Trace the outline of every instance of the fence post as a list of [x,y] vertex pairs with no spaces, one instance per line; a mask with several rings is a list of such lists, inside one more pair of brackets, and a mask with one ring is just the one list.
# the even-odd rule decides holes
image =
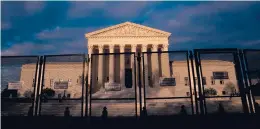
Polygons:
[[33,86],[34,84],[34,88],[33,95],[34,93],[33,98],[32,105],[33,111],[33,115],[35,115],[36,109],[35,111],[35,107],[37,95],[36,90],[37,92],[37,86],[36,82],[37,78],[36,80],[37,76],[37,75],[39,71],[38,72],[39,67],[39,63],[41,58],[39,57],[38,57],[36,65],[35,73],[34,80],[35,80]]
[[88,101],[89,103],[88,98],[88,87],[89,89],[88,84],[89,70],[90,70],[89,67],[89,59],[88,55],[84,55],[85,59],[84,57],[84,64],[87,65],[86,69],[87,67],[85,82],[85,89],[86,87],[85,92],[85,116],[89,117],[88,116]]
[[85,82],[84,80],[85,78],[85,54],[83,54],[82,56],[83,62],[82,60],[83,65],[82,78],[81,83],[82,81],[82,89],[81,93],[82,91],[81,100],[81,117],[85,116],[84,115],[84,88],[85,84],[84,86]]
[[245,63],[244,69],[245,71],[244,70],[245,74],[244,75],[246,79],[246,82],[249,86],[250,94],[251,96],[250,97],[253,101],[253,106],[252,104],[253,112],[253,113],[257,113],[255,111],[255,105],[256,101],[255,103],[255,97],[253,93],[252,94],[251,85],[252,87],[250,72],[249,74],[249,69],[248,62],[246,54],[246,50],[241,50],[241,51],[243,58],[243,59]]
[[41,95],[43,88],[44,84],[43,86],[45,75],[45,68],[46,60],[46,56],[43,57],[43,58],[41,70],[42,70],[42,73],[40,77],[39,75],[40,80],[39,89],[40,87],[39,96],[39,101],[40,99],[39,106],[39,114],[41,117],[41,112],[42,104]]
[[38,109],[39,105],[40,93],[39,92],[41,87],[40,83],[41,85],[40,81],[41,83],[41,78],[42,72],[41,74],[43,62],[43,58],[44,57],[40,56],[39,61],[39,68],[38,66],[39,72],[37,82],[37,86],[36,84],[37,88],[35,95],[36,96],[35,109],[35,113],[34,113],[36,117],[38,114]]
[[192,87],[191,83],[190,70],[190,63],[189,62],[190,58],[189,60],[190,54],[188,50],[186,53],[187,66],[188,68],[188,74],[189,82],[190,86],[189,84],[190,88],[189,86],[190,90],[190,95],[191,103],[192,111],[192,115],[194,115],[194,109],[193,100]]
[[201,77],[200,73],[200,69],[199,69],[201,64],[200,63],[200,62],[197,56],[198,56],[198,52],[196,51],[194,52],[195,62],[196,69],[198,84],[199,98],[200,107],[200,111],[203,116],[205,114],[203,100],[205,99],[203,94],[202,93],[202,89],[201,80],[200,75]]
[[249,86],[246,74],[247,74],[246,71],[245,61],[243,52],[241,49],[239,52],[239,56],[241,64],[242,72],[244,78],[242,79],[244,79],[244,83],[247,90],[246,89],[247,93],[246,91],[247,95],[247,97],[249,101],[250,111],[250,113],[254,113],[254,111],[252,101],[254,102],[253,97],[252,99],[251,93],[250,86]]
[[140,110],[140,115],[141,117],[142,107],[142,102],[141,87],[141,83],[142,85],[141,78],[141,55],[138,51],[137,59],[138,67],[138,78],[139,76],[138,80],[139,92],[139,102],[140,100],[139,104],[140,102],[140,108],[139,106]]
[[93,55],[91,58],[89,55],[88,62],[90,62],[90,68],[89,66],[90,72],[88,73],[90,73],[89,77],[90,75],[90,85],[89,89],[90,87],[89,94],[90,95],[89,102],[89,114],[90,118],[92,114],[91,115],[92,111],[92,67],[93,63],[92,65],[93,59],[92,61]]
[[243,109],[244,113],[248,114],[249,112],[249,111],[246,98],[246,92],[247,92],[245,87],[244,86],[243,79],[242,81],[243,77],[242,76],[240,63],[241,63],[238,56],[238,51],[237,51],[233,53],[235,64],[235,68],[238,82],[240,91],[240,94],[242,102]]
[[197,91],[195,77],[194,65],[193,56],[194,53],[190,52],[190,56],[189,57],[191,61],[191,65],[192,75],[193,79],[192,77],[193,81],[194,89],[195,100],[195,104],[196,114],[199,114],[198,107],[198,106]]

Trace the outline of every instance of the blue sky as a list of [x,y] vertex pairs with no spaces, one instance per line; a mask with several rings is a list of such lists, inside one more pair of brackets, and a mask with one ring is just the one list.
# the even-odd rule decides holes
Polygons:
[[80,53],[87,52],[86,41],[83,34],[102,28],[128,21],[167,31],[172,33],[170,41],[170,50],[185,50],[197,48],[260,48],[260,2],[170,2],[109,2],[78,2],[50,2],[6,2],[1,2],[1,51],[2,55],[31,55]]

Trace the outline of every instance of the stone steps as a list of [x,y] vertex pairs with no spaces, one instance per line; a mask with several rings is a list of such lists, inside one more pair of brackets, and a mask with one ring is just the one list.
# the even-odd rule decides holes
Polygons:
[[[190,101],[182,99],[178,100],[169,100],[168,101],[158,100],[146,101],[147,111],[149,115],[168,115],[179,114],[181,105],[185,105],[188,114],[191,114],[191,108]],[[110,102],[97,102],[93,101],[91,111],[92,116],[101,116],[104,105],[107,107],[109,117],[110,116],[135,116],[135,101],[130,102],[126,101],[119,101],[122,103],[118,103],[114,101]],[[46,103],[42,103],[41,108],[41,115],[45,115],[64,116],[64,111],[66,107],[70,107],[70,112],[72,116],[81,116],[81,100],[68,100],[61,103],[57,101],[50,101]],[[207,108],[207,112],[210,113],[216,112],[218,109],[218,103],[222,103],[224,107],[227,112],[242,112],[242,106],[240,98],[232,98],[232,100],[206,100]],[[27,115],[31,103],[20,103],[8,102],[10,103],[4,102],[6,103],[2,103],[2,110],[1,108],[2,115]],[[138,115],[139,113],[139,104],[137,107]]]

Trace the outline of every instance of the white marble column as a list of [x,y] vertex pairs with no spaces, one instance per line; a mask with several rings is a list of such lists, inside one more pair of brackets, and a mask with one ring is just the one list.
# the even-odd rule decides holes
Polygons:
[[[169,60],[170,62],[169,58],[169,54],[167,53],[161,53],[161,65],[162,73],[162,77],[170,77],[170,65]],[[167,44],[163,45],[162,51],[163,50],[164,51],[168,51],[168,44]]]
[[[103,68],[104,64],[103,62],[104,58],[104,55],[100,54],[102,55],[98,55],[98,60],[99,58],[98,63],[98,86],[102,88],[103,87],[103,83],[104,71],[104,66]],[[103,53],[104,52],[103,47],[101,44],[99,47],[98,45],[99,49],[99,53]]]
[[[125,89],[125,54],[120,54],[120,83],[123,89],[124,87]],[[124,53],[125,51],[125,45],[120,45],[120,53]]]
[[152,48],[152,52],[157,52],[155,53],[151,53],[151,61],[152,75],[151,80],[152,78],[152,83],[153,87],[158,87],[159,85],[159,69],[158,65],[159,67],[158,52],[158,45],[153,45]]
[[[114,55],[113,54],[109,54],[109,82],[115,82],[114,77],[115,70],[114,67],[114,63],[115,59],[114,61]],[[114,45],[110,45],[109,48],[109,53],[114,53]]]
[[[145,81],[145,85],[146,87],[149,86],[148,77],[149,76],[148,73],[148,58],[147,53],[145,53],[143,56],[142,64],[144,64],[143,70],[144,74],[143,79]],[[142,52],[148,52],[147,51],[147,45],[143,45],[142,48]]]

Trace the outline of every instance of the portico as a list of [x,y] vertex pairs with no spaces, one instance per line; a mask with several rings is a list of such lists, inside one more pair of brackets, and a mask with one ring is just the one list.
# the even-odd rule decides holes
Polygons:
[[[93,86],[97,86],[101,88],[106,82],[117,83],[121,84],[122,88],[126,88],[126,75],[129,70],[132,74],[132,84],[135,84],[135,78],[138,78],[138,76],[134,76],[134,54],[118,54],[121,53],[125,53],[130,52],[134,53],[141,52],[147,52],[168,51],[169,37],[170,33],[148,27],[133,23],[129,22],[124,23],[120,24],[103,29],[86,34],[85,36],[88,40],[88,55],[94,54],[91,58],[93,62],[89,68],[92,69],[92,82]],[[159,76],[170,76],[169,67],[161,68],[163,75],[158,75],[159,68],[158,64],[160,54],[156,53],[152,54],[146,54],[143,56],[151,56],[151,61],[144,57],[145,78],[141,77],[144,81],[148,82],[148,79],[159,79]],[[168,59],[168,61],[161,61],[161,63],[165,63],[169,62],[169,57],[167,57],[167,54],[162,54],[162,60]],[[148,72],[148,65],[152,68],[151,72]],[[113,54],[105,54],[107,53],[115,53]],[[147,85],[150,83],[146,83]],[[160,82],[159,81],[154,82]]]

